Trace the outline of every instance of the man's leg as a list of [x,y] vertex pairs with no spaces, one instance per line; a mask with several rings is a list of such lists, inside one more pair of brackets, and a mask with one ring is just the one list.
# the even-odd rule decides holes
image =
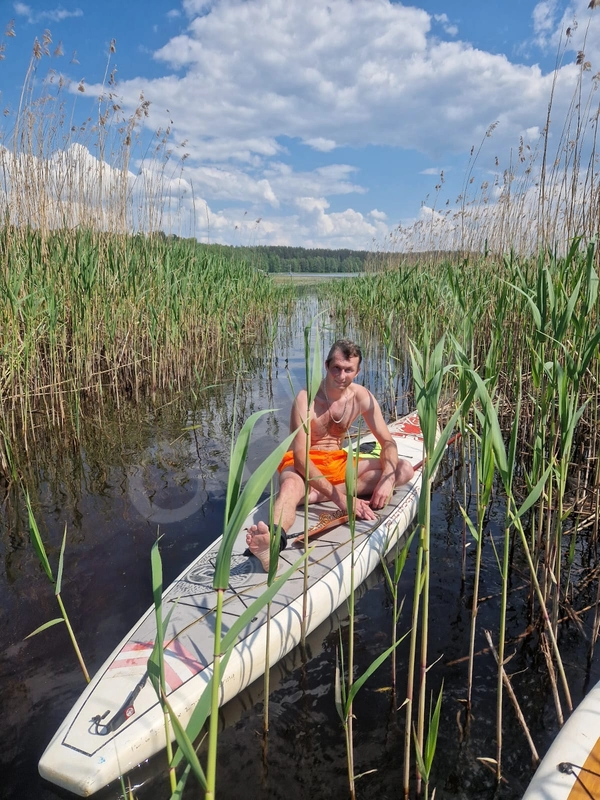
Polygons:
[[[381,477],[381,465],[379,459],[369,458],[359,459],[358,469],[357,492],[358,496],[370,496],[375,489]],[[396,473],[395,487],[403,485],[412,479],[414,475],[414,471],[409,461],[399,458]]]
[[[280,472],[280,488],[273,507],[273,518],[275,526],[280,525],[282,532],[282,538],[295,520],[297,506],[304,496],[304,479],[291,466]],[[270,556],[270,532],[267,524],[261,521],[254,525],[250,526],[247,533],[246,540],[249,549],[260,561],[266,572],[269,568]]]

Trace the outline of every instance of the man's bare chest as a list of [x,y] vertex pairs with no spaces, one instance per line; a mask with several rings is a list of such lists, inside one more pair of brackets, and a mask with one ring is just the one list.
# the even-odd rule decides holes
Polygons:
[[311,421],[311,448],[325,450],[330,450],[339,449],[344,445],[344,441],[347,435],[348,428],[344,421],[337,423],[332,420],[330,413],[326,412],[319,415],[314,415]]

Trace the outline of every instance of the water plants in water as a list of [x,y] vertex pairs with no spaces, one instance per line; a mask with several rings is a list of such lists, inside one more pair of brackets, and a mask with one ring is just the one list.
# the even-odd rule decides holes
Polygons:
[[[380,271],[316,288],[338,331],[355,330],[381,359],[372,359],[392,416],[401,402],[417,404],[426,437],[426,478],[415,543],[417,550],[405,728],[404,791],[410,793],[413,766],[428,789],[443,708],[441,691],[435,703],[426,686],[435,665],[429,663],[429,591],[432,572],[429,505],[435,468],[444,448],[431,439],[439,415],[448,438],[455,423],[463,430],[462,459],[454,471],[462,517],[476,547],[463,550],[463,582],[471,590],[470,631],[464,690],[469,707],[477,690],[476,661],[479,657],[482,563],[491,548],[500,586],[497,625],[492,638],[497,644],[495,779],[503,778],[504,689],[518,682],[507,671],[508,606],[514,575],[525,574],[527,635],[536,643],[552,692],[559,722],[573,704],[559,635],[570,620],[594,616],[589,637],[590,658],[600,630],[597,548],[600,512],[599,340],[597,218],[584,209],[597,209],[597,175],[590,165],[587,202],[578,195],[581,160],[570,156],[572,139],[580,154],[585,114],[577,114],[564,129],[562,164],[570,158],[561,194],[548,190],[561,167],[544,153],[534,244],[530,242],[531,216],[522,214],[531,178],[522,176],[522,197],[514,190],[514,175],[505,176],[506,214],[490,221],[463,197],[456,253],[445,261],[394,256]],[[185,387],[221,383],[240,367],[240,350],[251,360],[263,336],[271,345],[293,302],[289,290],[276,288],[257,265],[160,232],[159,204],[143,201],[144,225],[129,214],[124,182],[113,181],[110,192],[88,191],[84,217],[66,225],[56,217],[56,195],[41,185],[43,153],[29,153],[31,196],[17,196],[0,231],[0,324],[3,334],[0,356],[0,469],[7,484],[16,481],[20,470],[32,474],[60,485],[58,464],[65,449],[85,450],[90,420],[98,427],[97,440],[119,440],[122,422],[133,407],[174,405]],[[351,786],[356,776],[352,760],[352,705],[360,682],[354,679],[352,649],[340,665],[336,699],[346,737]],[[215,729],[206,772],[195,765],[190,746],[205,722],[212,693],[208,693],[189,732],[175,731],[182,750],[208,793],[215,795]],[[225,513],[226,537],[214,584],[221,591],[227,580],[229,536],[240,516],[235,510],[242,497],[240,462],[234,465]],[[14,155],[22,154],[41,138],[30,135],[38,107],[26,107],[15,131]],[[54,579],[29,502],[28,514],[33,543],[49,579]],[[504,511],[502,538],[494,540],[489,517],[500,496]],[[155,600],[161,627],[160,572],[156,549],[153,554]],[[317,346],[305,379],[314,396],[319,368]],[[215,637],[216,664],[225,660],[233,638]],[[151,667],[161,699],[161,656],[157,648]],[[59,197],[61,211],[74,210],[75,185],[67,199]],[[65,537],[55,586],[59,603]],[[106,125],[99,136],[105,150],[109,141]],[[130,152],[125,145],[121,161],[126,169]],[[400,385],[405,397],[392,397]],[[113,457],[106,442],[105,461]]]

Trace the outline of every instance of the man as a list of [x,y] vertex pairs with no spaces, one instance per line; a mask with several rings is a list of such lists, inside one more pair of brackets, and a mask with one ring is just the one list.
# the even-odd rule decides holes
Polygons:
[[[394,488],[409,481],[414,473],[409,461],[398,458],[397,449],[375,398],[366,388],[354,383],[360,369],[362,354],[358,345],[347,339],[337,341],[332,345],[325,363],[326,374],[309,409],[306,389],[300,391],[294,401],[291,413],[290,430],[299,429],[292,446],[280,464],[280,488],[274,504],[274,522],[281,525],[282,550],[286,542],[285,533],[295,520],[297,505],[304,501],[305,475],[309,477],[309,503],[332,501],[342,512],[347,513],[345,474],[347,454],[342,448],[350,425],[361,415],[381,446],[380,459],[358,459],[357,492],[354,508],[357,519],[376,520],[374,509],[382,509],[389,501]],[[269,566],[270,544],[269,527],[262,521],[248,529],[246,539],[250,552],[258,557],[266,571]],[[310,459],[306,461],[306,434],[303,424],[310,419],[309,432]]]

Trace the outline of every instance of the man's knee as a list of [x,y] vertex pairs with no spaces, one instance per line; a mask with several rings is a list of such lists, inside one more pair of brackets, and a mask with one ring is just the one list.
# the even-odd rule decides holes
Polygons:
[[402,485],[406,483],[411,480],[414,476],[414,471],[412,465],[408,461],[404,459],[400,459],[396,471],[396,485]]
[[282,473],[280,479],[280,486],[278,494],[279,498],[283,501],[289,500],[291,502],[304,495],[304,481],[298,473],[286,470],[285,473]]

